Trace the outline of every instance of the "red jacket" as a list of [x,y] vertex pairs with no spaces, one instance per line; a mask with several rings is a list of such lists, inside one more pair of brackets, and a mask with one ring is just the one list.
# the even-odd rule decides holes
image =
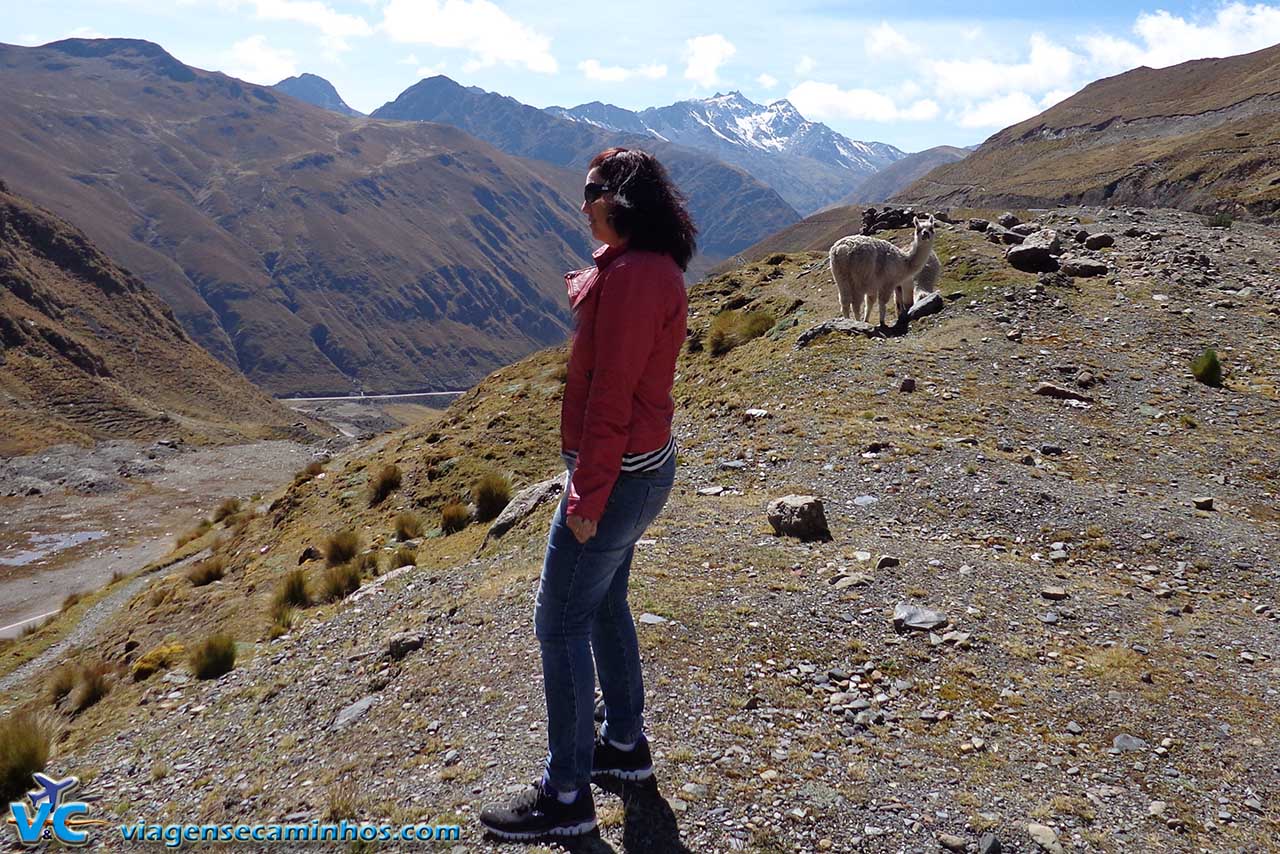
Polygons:
[[598,522],[618,476],[624,453],[640,453],[659,449],[669,440],[674,406],[672,395],[676,359],[686,336],[687,298],[682,270],[668,254],[609,247],[604,245],[594,252],[595,266],[565,274],[575,325],[561,412],[561,450],[577,451],[577,462],[568,489],[567,512]]

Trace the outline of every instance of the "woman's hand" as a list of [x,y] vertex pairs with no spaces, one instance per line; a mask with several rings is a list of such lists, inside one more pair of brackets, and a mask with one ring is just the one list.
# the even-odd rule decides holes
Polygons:
[[596,534],[597,528],[597,522],[580,516],[575,514],[570,514],[566,519],[566,523],[573,533],[575,537],[580,544],[584,544]]

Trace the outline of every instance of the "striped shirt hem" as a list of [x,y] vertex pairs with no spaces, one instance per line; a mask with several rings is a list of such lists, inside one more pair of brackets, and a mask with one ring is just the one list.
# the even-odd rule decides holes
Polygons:
[[[627,472],[642,472],[660,469],[673,456],[677,453],[677,446],[673,434],[664,446],[652,451],[639,453],[623,454],[620,471]],[[561,451],[564,455],[576,464],[577,458],[577,451]]]

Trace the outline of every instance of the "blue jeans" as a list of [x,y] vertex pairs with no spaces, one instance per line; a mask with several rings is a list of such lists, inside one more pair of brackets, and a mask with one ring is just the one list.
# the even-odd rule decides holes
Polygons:
[[[643,729],[643,685],[637,635],[627,601],[627,587],[635,543],[661,511],[673,487],[676,466],[674,454],[660,469],[650,472],[620,473],[606,504],[594,537],[580,545],[565,521],[567,491],[562,495],[550,531],[535,607],[535,633],[540,643],[547,711],[549,751],[543,777],[559,792],[577,791],[590,783],[594,742],[594,679],[598,672],[607,718],[601,734],[623,743],[638,739]],[[573,463],[565,457],[565,465],[572,477]]]

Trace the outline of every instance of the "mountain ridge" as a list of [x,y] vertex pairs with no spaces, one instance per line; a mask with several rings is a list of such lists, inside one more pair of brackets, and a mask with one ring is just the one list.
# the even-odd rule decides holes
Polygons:
[[274,393],[286,395],[463,388],[489,368],[561,339],[569,329],[561,273],[584,263],[593,247],[577,205],[579,177],[547,164],[511,157],[451,126],[351,119],[250,83],[184,66],[157,45],[135,40],[68,40],[37,48],[0,46],[0,107],[7,116],[0,137],[6,176],[15,190],[77,225],[113,258],[148,282],[202,347]]
[[802,214],[810,213],[848,194],[857,185],[906,154],[887,143],[853,141],[820,122],[807,121],[786,98],[765,105],[757,104],[735,90],[703,99],[688,99],[663,107],[651,107],[637,112],[595,101],[572,108],[548,107],[546,111],[567,119],[586,122],[602,128],[648,135],[708,152],[763,178]]
[[462,85],[442,74],[421,80],[372,113],[372,118],[443,122],[457,127],[509,153],[585,172],[586,164],[598,151],[618,145],[645,148],[660,158],[688,198],[691,211],[700,230],[697,269],[704,269],[773,231],[799,220],[800,216],[775,190],[751,176],[748,172],[705,153],[636,134],[620,134],[558,117],[505,95]]
[[350,107],[341,97],[332,83],[321,76],[309,73],[304,73],[299,75],[287,78],[276,83],[271,88],[312,104],[351,117],[359,117],[365,115]]
[[1094,204],[1106,203],[1178,207],[1196,211],[1274,216],[1280,209],[1280,49],[1279,45],[1248,54],[1192,61],[1160,69],[1142,67],[1099,80],[1038,115],[1004,129],[984,142],[969,158],[937,169],[901,192],[897,198],[935,205],[1020,207],[1067,203]]

